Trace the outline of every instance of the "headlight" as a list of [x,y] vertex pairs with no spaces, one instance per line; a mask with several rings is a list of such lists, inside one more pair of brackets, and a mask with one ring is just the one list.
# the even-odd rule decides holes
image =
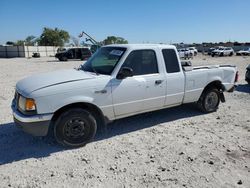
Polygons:
[[35,101],[34,99],[26,98],[20,95],[18,102],[18,107],[23,111],[34,111],[36,110],[36,106]]

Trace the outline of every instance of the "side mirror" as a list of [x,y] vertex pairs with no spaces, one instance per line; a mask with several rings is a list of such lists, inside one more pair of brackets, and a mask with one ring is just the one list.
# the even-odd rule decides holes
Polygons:
[[133,70],[131,68],[127,67],[122,67],[118,73],[116,77],[118,79],[125,79],[127,77],[132,77],[133,75]]

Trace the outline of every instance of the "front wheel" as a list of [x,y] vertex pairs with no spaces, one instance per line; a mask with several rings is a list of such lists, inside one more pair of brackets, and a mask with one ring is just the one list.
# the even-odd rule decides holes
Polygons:
[[218,90],[219,89],[214,88],[210,88],[210,89],[205,90],[202,94],[197,104],[198,104],[199,109],[203,112],[208,113],[213,112],[217,110],[220,102],[220,94]]
[[64,146],[71,147],[80,147],[85,145],[93,139],[96,133],[97,125],[95,118],[91,115],[91,113],[86,110],[79,108],[73,108],[61,114],[60,116],[55,123],[54,130],[54,134],[56,141]]

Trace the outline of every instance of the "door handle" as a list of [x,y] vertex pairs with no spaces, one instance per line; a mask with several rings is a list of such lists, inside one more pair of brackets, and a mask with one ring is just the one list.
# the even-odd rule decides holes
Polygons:
[[107,93],[107,90],[103,89],[104,90],[95,91],[95,93],[99,94],[103,94]]
[[156,80],[155,83],[157,85],[161,84],[163,81],[164,80]]

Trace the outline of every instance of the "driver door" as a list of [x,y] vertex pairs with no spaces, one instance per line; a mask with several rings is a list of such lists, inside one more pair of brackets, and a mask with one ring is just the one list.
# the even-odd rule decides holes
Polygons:
[[133,69],[133,77],[128,77],[124,79],[118,79],[114,78],[112,82],[112,92],[114,112],[116,117],[122,116],[126,116],[130,114],[136,114],[156,106],[164,104],[165,96],[159,104],[158,95],[164,95],[166,90],[160,85],[155,84],[155,80],[159,80],[158,66],[157,64],[155,51],[151,50],[133,50],[128,56],[121,68],[126,67]]

